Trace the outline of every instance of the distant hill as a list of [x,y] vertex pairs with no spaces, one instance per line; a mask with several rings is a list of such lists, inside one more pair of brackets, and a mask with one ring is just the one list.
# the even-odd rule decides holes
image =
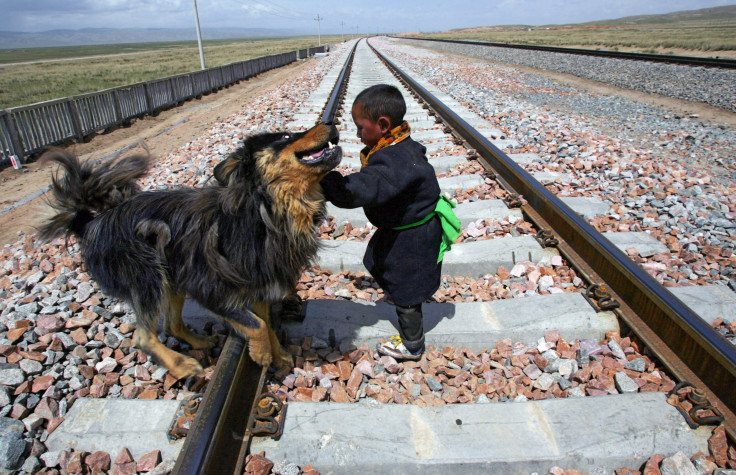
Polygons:
[[716,7],[693,10],[678,11],[665,14],[651,15],[641,15],[625,17],[612,20],[608,20],[585,23],[583,25],[638,25],[695,22],[693,23],[735,21],[736,19],[736,5],[727,5],[729,6]]
[[[90,28],[75,30],[53,30],[33,33],[23,32],[0,31],[0,49],[8,49],[42,47],[130,43],[140,43],[197,40],[195,28],[188,29],[142,28],[119,29],[107,28]],[[203,40],[216,39],[270,37],[296,36],[314,33],[310,30],[245,28],[232,28],[206,29],[202,28],[202,36]]]
[[674,24],[731,23],[736,23],[736,5],[728,5],[729,6],[707,8],[695,10],[678,11],[665,14],[629,16],[615,19],[573,24],[550,25],[552,24],[535,26],[531,25],[507,25],[479,26],[446,30],[453,32],[508,31],[534,29],[545,27],[585,27],[589,26],[596,27],[637,25],[641,26],[652,25]]

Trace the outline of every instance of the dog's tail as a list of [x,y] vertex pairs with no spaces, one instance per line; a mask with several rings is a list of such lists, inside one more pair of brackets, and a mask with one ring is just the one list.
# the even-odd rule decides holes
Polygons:
[[52,176],[51,190],[53,197],[48,203],[58,212],[37,230],[39,238],[46,242],[63,235],[81,236],[84,232],[86,225],[99,214],[118,205],[123,201],[139,191],[139,187],[136,181],[147,174],[151,161],[150,153],[134,155],[116,161],[105,162],[100,164],[90,161],[81,164],[77,157],[67,151],[55,150],[45,154],[40,160],[56,162],[66,171],[61,177],[58,172]]

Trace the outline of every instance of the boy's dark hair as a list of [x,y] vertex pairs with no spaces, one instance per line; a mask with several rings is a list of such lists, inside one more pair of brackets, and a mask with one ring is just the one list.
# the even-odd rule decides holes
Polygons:
[[406,103],[400,91],[394,86],[386,84],[378,84],[365,89],[358,94],[355,99],[353,105],[360,104],[363,110],[365,117],[375,122],[382,116],[386,116],[390,118],[392,128],[401,124],[404,118],[406,111]]

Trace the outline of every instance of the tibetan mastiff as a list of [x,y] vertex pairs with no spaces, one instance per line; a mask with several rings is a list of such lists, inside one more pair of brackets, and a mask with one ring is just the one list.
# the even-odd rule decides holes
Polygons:
[[318,181],[342,159],[338,130],[331,124],[319,124],[304,132],[264,133],[248,137],[241,146],[213,169],[216,182],[201,188],[185,188],[156,191],[140,191],[136,181],[147,174],[151,161],[148,155],[137,155],[102,164],[82,163],[74,156],[61,150],[47,153],[43,160],[57,162],[66,173],[53,175],[50,202],[56,213],[39,229],[39,236],[44,242],[64,235],[77,237],[86,269],[106,294],[129,302],[137,316],[135,345],[162,363],[178,380],[202,372],[199,362],[168,348],[157,339],[158,316],[164,313],[164,330],[197,349],[213,347],[216,337],[202,337],[190,331],[183,323],[181,312],[186,296],[190,296],[229,325],[235,332],[248,339],[250,356],[258,364],[282,367],[293,364],[290,355],[283,350],[269,322],[269,304],[285,297],[295,286],[303,269],[310,265],[319,247],[314,227],[324,213],[325,201]]

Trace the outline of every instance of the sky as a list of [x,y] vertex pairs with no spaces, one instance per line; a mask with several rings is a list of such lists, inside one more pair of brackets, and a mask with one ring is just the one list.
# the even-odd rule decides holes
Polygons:
[[[480,0],[213,0],[196,0],[201,29],[225,27],[293,29],[312,29],[323,34],[378,33],[398,33],[408,31],[436,31],[466,27],[515,24],[534,25],[560,24],[612,19],[635,15],[664,13],[736,4],[733,0]],[[113,28],[195,28],[194,0],[0,0],[0,30],[34,32],[58,29]]]

